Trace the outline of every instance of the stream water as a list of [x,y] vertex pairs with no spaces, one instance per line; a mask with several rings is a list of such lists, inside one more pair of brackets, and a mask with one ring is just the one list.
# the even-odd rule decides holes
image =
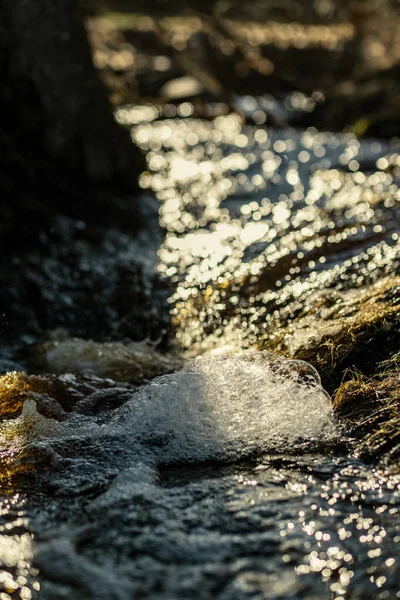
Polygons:
[[[125,375],[132,357],[123,342],[111,346],[77,339],[56,341],[45,353],[44,371],[61,374],[63,384],[79,401],[61,420],[54,412],[35,409],[46,404],[46,393],[40,390],[26,402],[21,415],[0,425],[2,461],[27,474],[15,484],[8,482],[1,500],[0,524],[1,600],[40,598],[48,600],[93,599],[235,599],[392,600],[399,597],[400,477],[396,471],[362,462],[343,423],[337,420],[317,372],[305,362],[275,357],[269,350],[275,346],[290,355],[309,341],[338,326],[337,316],[353,316],[365,303],[396,306],[400,300],[395,278],[398,268],[400,142],[358,139],[354,135],[248,126],[238,114],[192,119],[192,104],[182,102],[174,119],[143,108],[145,122],[137,123],[139,108],[121,107],[116,118],[132,126],[133,139],[146,150],[150,170],[142,175],[143,206],[159,201],[160,226],[166,231],[156,256],[157,236],[145,236],[135,243],[125,234],[108,231],[102,251],[117,263],[135,262],[139,247],[148,274],[154,265],[169,283],[177,346],[185,364],[181,370],[156,378],[135,390],[123,376],[107,379],[118,372],[118,353],[123,353]],[[242,112],[258,110],[257,99],[246,97],[237,100]],[[95,259],[82,241],[86,272],[99,261],[98,245]],[[92,380],[80,382],[72,374],[91,373]],[[143,349],[140,365],[155,358]],[[173,370],[173,362],[161,366],[160,372]]]

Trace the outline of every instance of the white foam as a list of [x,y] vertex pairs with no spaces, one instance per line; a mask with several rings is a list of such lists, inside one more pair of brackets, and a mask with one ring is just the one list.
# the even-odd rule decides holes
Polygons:
[[191,361],[180,371],[157,378],[137,392],[129,402],[115,412],[111,422],[105,429],[107,433],[123,433],[132,440],[155,448],[161,461],[193,461],[217,458],[237,458],[255,451],[290,450],[301,441],[331,440],[338,436],[330,400],[322,387],[317,372],[307,363],[282,359],[266,352],[251,352],[243,355],[201,358]]

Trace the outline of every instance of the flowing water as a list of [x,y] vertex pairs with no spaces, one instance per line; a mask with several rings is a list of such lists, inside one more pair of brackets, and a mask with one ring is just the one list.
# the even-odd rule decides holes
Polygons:
[[[0,521],[1,599],[160,599],[219,598],[225,600],[252,598],[327,600],[393,600],[399,596],[400,478],[396,469],[364,463],[345,424],[337,419],[315,368],[303,361],[276,357],[272,349],[290,356],[368,307],[389,310],[384,334],[391,330],[390,313],[399,304],[398,266],[400,142],[358,139],[354,135],[247,125],[239,114],[218,115],[219,106],[210,107],[209,119],[192,118],[193,106],[184,101],[170,119],[155,108],[120,108],[116,118],[133,126],[132,136],[146,151],[150,170],[142,175],[141,186],[159,200],[160,223],[166,232],[158,251],[157,268],[170,285],[176,352],[172,359],[160,358],[152,346],[56,338],[41,349],[42,370],[59,375],[48,381],[12,375],[3,384],[13,390],[33,390],[17,418],[3,420],[0,431],[4,469],[19,477],[5,479]],[[116,264],[136,260],[137,247],[124,233],[117,244],[105,243],[103,253],[112,252]],[[243,114],[259,110],[259,100],[247,96],[236,101]],[[158,238],[141,244],[151,263]],[[145,379],[147,384],[139,388],[132,384]]]

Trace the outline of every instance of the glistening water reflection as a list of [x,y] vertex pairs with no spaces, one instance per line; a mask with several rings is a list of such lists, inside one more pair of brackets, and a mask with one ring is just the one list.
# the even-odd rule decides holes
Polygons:
[[[340,304],[342,312],[348,300],[346,290],[350,289],[353,303],[355,288],[360,290],[395,273],[398,266],[399,188],[400,159],[398,142],[362,142],[353,135],[338,135],[318,132],[314,129],[277,131],[260,127],[244,127],[238,115],[234,114],[208,122],[190,119],[162,121],[137,127],[133,133],[134,139],[148,150],[149,165],[154,173],[143,176],[142,186],[153,188],[161,202],[160,219],[168,233],[160,252],[160,271],[178,286],[172,299],[179,343],[195,352],[226,344],[237,348],[274,345],[272,338],[285,328],[285,344],[299,344],[324,324],[314,306]],[[308,317],[308,323],[297,324],[291,329],[291,322],[301,314]]]
[[[398,594],[399,477],[394,468],[374,468],[357,458],[344,423],[339,423],[312,367],[262,354],[224,356],[253,347],[277,350],[293,358],[316,345],[322,367],[341,347],[350,355],[362,323],[369,322],[381,335],[372,350],[376,364],[378,350],[384,352],[397,334],[399,234],[399,142],[360,141],[353,135],[245,126],[236,113],[204,121],[190,118],[162,119],[140,125],[136,108],[132,135],[147,151],[150,170],[142,175],[143,188],[154,191],[160,201],[160,221],[167,233],[159,252],[159,270],[175,290],[170,303],[176,329],[176,345],[189,355],[210,354],[175,374],[162,376],[136,391],[135,382],[175,367],[175,358],[162,360],[139,344],[105,343],[72,338],[56,339],[37,350],[45,370],[58,376],[12,376],[7,381],[25,383],[25,411],[12,426],[4,425],[2,447],[13,471],[32,465],[36,476],[29,483],[28,501],[14,520],[12,502],[18,502],[15,485],[4,502],[4,536],[13,557],[4,570],[2,599],[36,597],[44,599],[219,598],[226,600],[253,598],[325,600],[394,600]],[[81,244],[89,267],[112,255],[109,270],[136,259],[137,245],[115,232],[107,232],[92,261],[90,239]],[[78,226],[68,225],[79,245]],[[143,117],[149,122],[156,115],[146,110]],[[178,114],[191,115],[186,105]]]
[[[399,571],[397,546],[398,542],[399,478],[378,471],[372,472],[358,461],[304,454],[301,458],[288,456],[268,457],[251,467],[217,473],[211,470],[206,478],[200,481],[195,470],[178,473],[174,471],[165,476],[169,494],[186,499],[184,510],[185,527],[189,540],[179,535],[177,545],[182,547],[181,555],[186,564],[196,555],[198,564],[187,568],[205,584],[207,591],[198,597],[245,598],[305,598],[309,599],[376,598],[396,598]],[[185,597],[182,584],[179,597]],[[180,487],[176,487],[176,478],[180,478]],[[198,530],[199,519],[204,525]],[[187,569],[180,565],[181,573]],[[190,556],[187,546],[192,548]]]
[[[0,479],[0,579],[1,599],[20,598],[24,600],[30,600],[41,587],[37,577],[39,570],[33,567],[34,545],[33,537],[26,509],[26,496],[21,487],[12,484],[12,478],[17,471],[22,477],[30,472],[29,451],[25,453],[25,461],[22,456],[27,445],[29,423],[25,419],[0,424],[0,456],[2,465]],[[37,455],[36,448],[32,454]]]
[[2,591],[2,600],[19,597],[24,600],[29,600],[36,591],[40,590],[40,585],[37,580],[38,570],[32,567],[33,551],[33,537],[30,531],[24,508],[25,501],[19,493],[9,494],[0,500],[0,559],[1,563],[0,578],[0,584]]
[[[395,598],[398,590],[399,475],[368,466],[338,450],[343,437],[333,419],[331,407],[314,370],[303,363],[274,359],[267,354],[254,354],[197,360],[176,374],[162,376],[129,397],[111,416],[100,410],[89,416],[75,412],[63,424],[37,414],[32,406],[16,421],[20,426],[28,418],[30,426],[29,447],[34,457],[35,449],[48,459],[46,472],[37,469],[36,485],[30,485],[28,513],[21,513],[9,530],[7,553],[14,548],[15,560],[8,555],[5,582],[16,581],[18,597],[61,598],[110,598],[124,600],[133,597],[172,598],[306,598],[324,600],[348,598]],[[5,509],[7,519],[12,518],[14,498]],[[14,438],[19,454],[27,442]],[[32,576],[39,575],[40,595],[35,595],[38,586]],[[40,572],[31,569],[31,559]],[[17,566],[16,580],[11,576]]]

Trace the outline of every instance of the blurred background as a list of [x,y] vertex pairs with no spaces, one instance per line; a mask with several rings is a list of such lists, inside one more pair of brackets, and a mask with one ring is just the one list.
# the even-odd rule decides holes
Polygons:
[[[196,116],[206,117],[212,111],[238,110],[246,120],[260,124],[308,126],[313,125],[320,129],[349,130],[360,136],[376,136],[391,137],[399,135],[400,83],[400,1],[395,0],[256,0],[249,2],[232,0],[83,0],[87,26],[94,59],[114,105],[131,104],[158,106],[166,117],[174,116],[174,107],[185,101],[190,102],[189,110]],[[147,116],[143,110],[136,114],[139,123]]]

